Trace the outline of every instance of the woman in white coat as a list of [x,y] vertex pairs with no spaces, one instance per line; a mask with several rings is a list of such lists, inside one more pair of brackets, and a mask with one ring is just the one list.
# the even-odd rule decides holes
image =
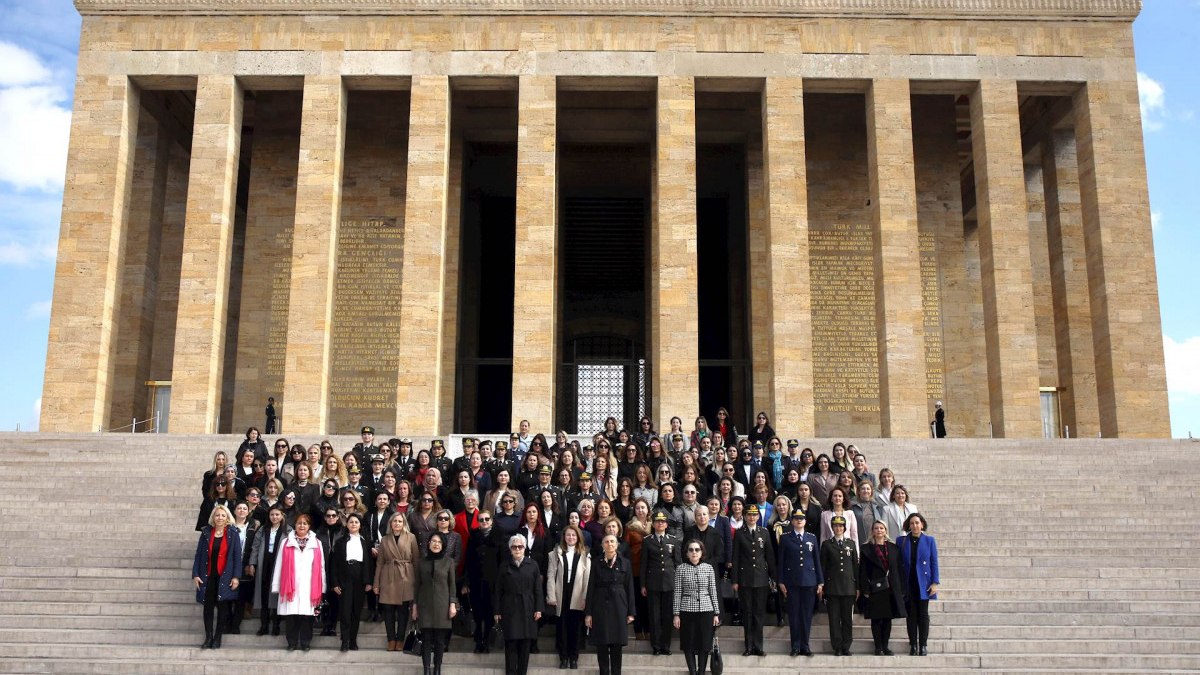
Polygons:
[[590,557],[584,544],[581,530],[575,525],[568,525],[562,532],[559,543],[549,555],[548,570],[546,580],[546,607],[556,609],[559,617],[556,642],[560,661],[559,668],[577,669],[580,636],[590,574]]
[[272,592],[278,594],[278,615],[286,620],[287,650],[292,651],[298,647],[307,652],[311,645],[313,626],[317,608],[326,589],[326,577],[324,567],[324,554],[318,537],[311,532],[311,520],[307,514],[301,514],[296,519],[294,532],[289,533],[280,551],[272,582]]
[[891,491],[889,502],[883,509],[884,520],[888,528],[889,539],[896,541],[905,534],[903,526],[909,516],[918,512],[917,506],[909,502],[906,488],[902,485],[895,485]]

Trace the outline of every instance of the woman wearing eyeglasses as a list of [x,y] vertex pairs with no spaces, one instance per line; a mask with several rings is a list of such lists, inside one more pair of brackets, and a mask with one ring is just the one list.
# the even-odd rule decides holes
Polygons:
[[709,654],[712,650],[714,629],[720,624],[720,598],[717,587],[715,570],[709,563],[703,562],[705,552],[703,544],[698,540],[690,540],[684,546],[684,561],[676,567],[673,594],[673,627],[680,631],[680,648],[684,655],[689,675],[703,675],[706,671]]
[[470,532],[466,553],[465,571],[467,582],[467,593],[470,604],[474,612],[475,628],[474,633],[475,653],[490,653],[489,639],[494,623],[494,611],[492,605],[492,594],[499,562],[503,556],[502,551],[507,544],[507,538],[494,525],[493,515],[487,511],[480,511],[477,521],[478,527]]
[[[345,529],[335,501],[328,506],[321,510],[320,526],[317,530],[317,537],[321,544],[325,559],[324,564],[328,571],[330,560],[334,547],[345,535]],[[322,628],[321,636],[332,636],[336,634],[336,626],[340,608],[339,597],[335,594],[331,594],[326,599],[329,605],[328,610],[319,617]]]
[[197,519],[195,530],[202,531],[209,523],[209,519],[215,507],[219,505],[224,507],[231,512],[233,507],[237,500],[236,491],[226,474],[222,474],[212,480],[209,490],[201,506]]
[[428,538],[428,537],[436,528],[435,514],[441,509],[435,497],[431,494],[424,494],[417,502],[417,508],[409,510],[406,516],[408,520],[408,528],[416,537],[422,551]]
[[272,590],[278,594],[278,614],[286,621],[286,635],[289,652],[298,648],[304,651],[310,649],[315,612],[326,590],[325,556],[319,541],[310,531],[311,523],[309,516],[302,514],[297,517],[294,531],[289,533],[281,548],[272,583]]
[[[499,565],[494,586],[492,600],[495,621],[500,624],[505,643],[505,675],[523,675],[527,674],[530,649],[537,638],[538,622],[541,618],[544,605],[540,569],[537,564],[527,556],[527,538],[519,534],[509,537],[507,559]],[[536,505],[529,506],[536,509]]]
[[393,514],[388,524],[387,532],[383,534],[378,546],[374,582],[373,586],[383,616],[388,643],[388,651],[399,651],[403,645],[410,610],[408,604],[412,601],[414,593],[414,566],[420,558],[420,548],[416,538],[408,529],[405,515]]
[[602,540],[603,555],[594,562],[589,580],[584,621],[589,633],[589,640],[596,648],[600,675],[619,675],[622,671],[622,649],[628,642],[628,627],[634,620],[635,610],[633,578],[630,561],[618,554],[618,538],[614,535],[605,535]]
[[[411,605],[411,618],[417,621],[423,635],[422,660],[424,675],[440,675],[443,653],[449,641],[451,622],[459,609],[455,594],[455,561],[450,557],[444,533],[439,531],[430,534],[424,558],[418,563],[414,586],[414,599]],[[448,515],[450,511],[441,511],[438,516]]]

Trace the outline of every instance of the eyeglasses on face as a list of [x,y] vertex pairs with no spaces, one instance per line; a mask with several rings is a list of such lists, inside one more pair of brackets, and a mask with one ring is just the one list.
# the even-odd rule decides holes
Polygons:
[[438,521],[447,522],[451,519],[445,516],[441,516],[437,518]]
[[421,499],[422,503],[433,503],[434,500],[431,498],[425,498]]
[[512,550],[524,550],[526,546],[522,545],[513,545],[509,547]]
[[689,547],[686,551],[690,553],[693,552],[697,552],[697,553],[701,552],[701,549],[696,547]]

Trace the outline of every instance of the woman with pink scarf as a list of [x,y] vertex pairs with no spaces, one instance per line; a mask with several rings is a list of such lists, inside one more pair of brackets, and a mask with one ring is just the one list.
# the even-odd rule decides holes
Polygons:
[[278,593],[278,608],[277,615],[286,619],[287,650],[292,651],[298,647],[307,652],[311,645],[315,611],[321,601],[326,585],[323,550],[318,539],[311,531],[311,522],[308,515],[303,514],[297,517],[293,532],[289,533],[280,551],[272,583],[272,591]]

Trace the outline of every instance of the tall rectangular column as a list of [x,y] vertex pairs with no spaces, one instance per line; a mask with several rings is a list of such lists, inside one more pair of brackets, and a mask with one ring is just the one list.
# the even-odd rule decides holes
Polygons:
[[687,420],[699,412],[698,324],[699,320],[697,273],[697,189],[695,83],[691,77],[659,77],[658,82],[656,123],[657,131],[653,192],[654,209],[650,241],[651,249],[650,306],[651,337],[650,360],[652,390],[652,418],[661,423],[675,414]]
[[985,333],[992,428],[993,435],[1006,438],[1041,437],[1038,379],[1037,336],[1033,302],[1022,146],[1016,82],[1009,80],[982,80],[970,98],[971,125],[979,230]]
[[396,405],[396,432],[402,435],[433,434],[439,427],[440,358],[442,349],[443,274],[443,256],[445,244],[449,166],[450,98],[449,78],[445,76],[413,76],[411,89],[408,159],[400,316],[402,347],[399,360]]
[[520,420],[528,419],[533,429],[550,430],[554,429],[554,415],[557,330],[557,276],[556,80],[555,76],[521,76],[519,81],[517,161],[515,270],[538,270],[538,274],[522,275],[514,290],[514,307],[520,310],[520,320],[515,323],[513,334],[512,428],[516,429]]
[[1170,436],[1170,428],[1162,337],[1142,135],[1137,84],[1130,71],[1128,79],[1118,82],[1089,82],[1074,96],[1075,125],[1084,240],[1086,251],[1101,431],[1105,437],[1149,438]]
[[99,430],[106,422],[111,398],[111,377],[114,366],[112,344],[122,267],[123,242],[129,215],[132,173],[139,117],[139,93],[126,76],[80,75],[76,84],[46,362],[40,428],[44,430],[82,432]]
[[288,301],[288,322],[283,395],[280,412],[287,429],[294,432],[327,434],[330,387],[330,353],[332,332],[333,300],[340,223],[347,99],[345,87],[339,76],[306,76],[304,85],[291,257],[291,277]]
[[919,237],[909,81],[905,80],[874,80],[867,96],[866,108],[867,118],[868,171],[871,216],[875,227],[875,252],[876,318],[879,360],[881,432],[884,437],[926,437],[928,433],[928,404]]
[[221,399],[231,255],[233,239],[243,106],[243,90],[234,77],[227,75],[201,75],[198,80],[178,303],[170,417],[170,430],[175,433],[217,433]]
[[799,78],[766,78],[763,99],[763,146],[766,220],[766,256],[769,278],[766,302],[755,310],[768,312],[771,327],[767,360],[769,405],[774,427],[791,435],[805,437],[816,436],[812,359],[812,313],[809,250],[807,176],[805,148],[803,81]]
[[1052,292],[1054,299],[1058,378],[1064,388],[1059,397],[1063,423],[1073,437],[1095,437],[1100,429],[1091,310],[1079,186],[1079,176],[1074,129],[1053,130],[1043,142],[1043,173]]

